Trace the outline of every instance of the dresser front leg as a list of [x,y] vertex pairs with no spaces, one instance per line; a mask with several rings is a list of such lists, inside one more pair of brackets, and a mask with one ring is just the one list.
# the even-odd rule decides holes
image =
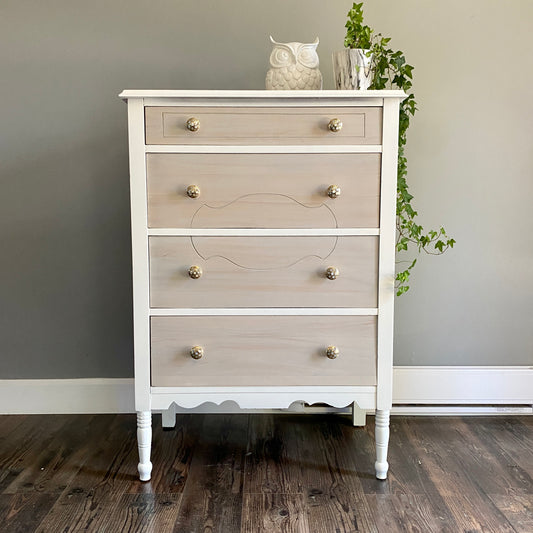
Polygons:
[[389,428],[390,418],[390,410],[376,410],[375,421],[376,460],[375,465],[377,479],[385,480],[387,476],[388,467],[387,456],[389,436],[390,432]]
[[139,458],[138,468],[139,476],[141,481],[148,481],[151,477],[152,464],[150,460],[152,433],[151,422],[151,411],[143,411],[141,412],[137,412],[137,434]]

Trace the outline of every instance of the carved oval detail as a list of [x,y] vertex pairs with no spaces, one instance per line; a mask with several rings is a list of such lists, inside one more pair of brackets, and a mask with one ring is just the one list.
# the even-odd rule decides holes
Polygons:
[[204,228],[208,227],[227,228],[268,228],[275,227],[298,228],[316,227],[325,228],[338,228],[336,218],[332,210],[326,204],[316,205],[306,205],[287,195],[271,193],[254,193],[244,195],[225,205],[213,207],[207,204],[202,205],[193,216],[191,222],[191,228]]
[[193,236],[191,240],[192,245],[199,256],[204,260],[208,261],[215,258],[223,259],[243,269],[256,270],[267,270],[286,269],[306,260],[322,261],[332,254],[338,242],[338,236],[271,236],[261,237],[261,246],[250,246],[250,239],[257,239],[253,237],[217,237]]

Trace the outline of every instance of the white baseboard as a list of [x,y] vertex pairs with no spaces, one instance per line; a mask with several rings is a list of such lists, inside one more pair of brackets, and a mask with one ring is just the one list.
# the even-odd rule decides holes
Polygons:
[[519,366],[415,366],[411,367],[395,367],[393,376],[393,404],[460,404],[513,405],[522,404],[529,405],[533,404],[533,367]]
[[[533,367],[398,367],[394,367],[393,414],[463,415],[488,414],[531,414],[533,402]],[[25,380],[0,380],[0,414],[130,413],[134,411],[133,379],[103,379],[47,379]],[[201,407],[186,412],[200,412],[217,411],[214,407]]]
[[99,378],[90,379],[42,379],[0,380],[0,414],[65,414],[72,413],[83,414],[128,413],[134,412],[134,388],[133,379]]

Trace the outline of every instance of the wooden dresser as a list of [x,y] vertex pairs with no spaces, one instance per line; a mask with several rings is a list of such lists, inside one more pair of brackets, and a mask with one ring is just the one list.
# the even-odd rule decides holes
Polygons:
[[191,408],[207,402],[235,401],[242,409],[288,408],[293,402],[324,403],[338,407],[353,405],[357,411],[376,410],[376,476],[386,478],[392,383],[392,353],[395,253],[395,217],[398,117],[403,93],[395,91],[126,91],[119,95],[128,101],[133,259],[135,359],[135,399],[138,415],[139,479],[150,480],[151,411],[172,412],[173,406]]

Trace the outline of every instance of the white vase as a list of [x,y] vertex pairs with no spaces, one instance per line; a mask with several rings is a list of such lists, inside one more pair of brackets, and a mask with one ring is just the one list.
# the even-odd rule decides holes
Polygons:
[[372,55],[367,55],[369,50],[359,49],[351,49],[347,48],[341,51],[333,52],[332,56],[335,85],[337,89],[344,90],[365,90],[369,88],[373,78],[373,73],[371,69]]

